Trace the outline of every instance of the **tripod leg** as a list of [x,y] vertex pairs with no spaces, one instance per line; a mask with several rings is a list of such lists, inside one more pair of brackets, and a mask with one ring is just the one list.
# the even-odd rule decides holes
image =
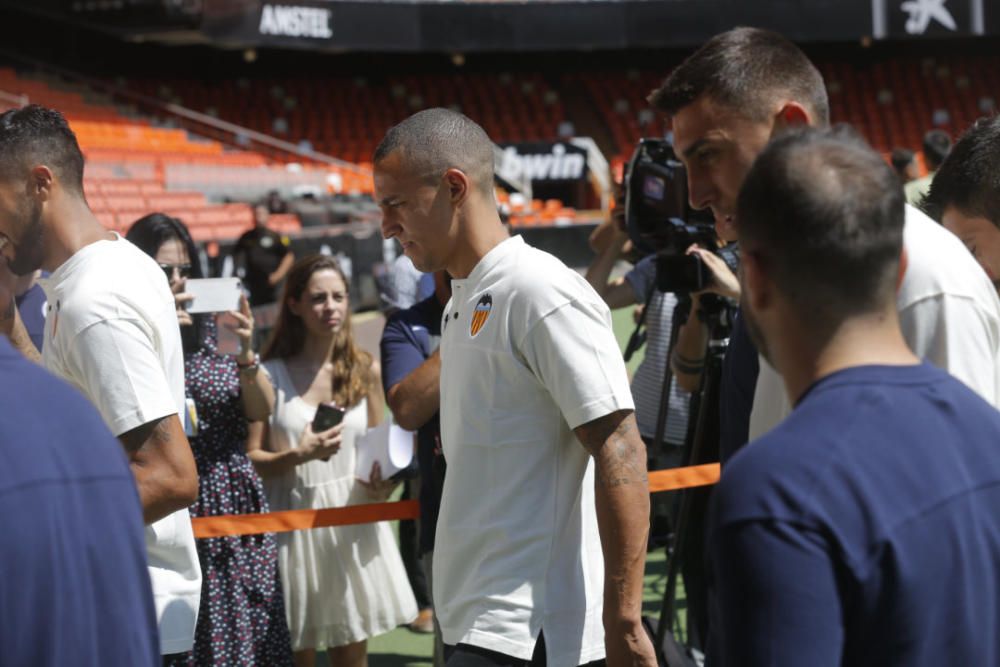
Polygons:
[[[667,587],[664,594],[657,634],[657,645],[662,646],[668,630],[674,625],[676,614],[676,588],[678,575],[683,567],[688,610],[687,643],[693,646],[702,646],[707,630],[707,598],[701,560],[703,550],[704,530],[703,525],[710,489],[685,489],[682,494],[672,550],[668,550],[668,570]],[[710,340],[702,384],[697,400],[695,428],[686,446],[688,454],[686,464],[691,465],[718,460],[718,392],[723,352],[722,346],[714,346]]]

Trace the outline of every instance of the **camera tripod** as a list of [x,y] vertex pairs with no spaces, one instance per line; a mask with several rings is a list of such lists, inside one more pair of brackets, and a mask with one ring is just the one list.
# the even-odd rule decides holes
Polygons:
[[[656,635],[656,645],[670,667],[694,665],[688,649],[702,649],[707,635],[707,589],[703,571],[704,528],[711,488],[680,490],[680,500],[671,511],[671,524],[674,528],[672,543],[666,546],[668,573]],[[705,363],[699,390],[692,395],[682,465],[698,465],[717,461],[719,452],[719,389],[723,359],[727,348],[730,325],[725,300],[713,295],[702,295],[699,316],[708,328],[709,333],[704,357]],[[669,405],[670,387],[673,375],[669,362],[680,326],[689,317],[692,303],[690,295],[680,295],[674,311],[668,357],[660,399],[654,442],[655,447],[663,447]],[[687,631],[684,644],[678,643],[676,636],[679,630],[676,603],[677,577],[683,570],[687,604]]]

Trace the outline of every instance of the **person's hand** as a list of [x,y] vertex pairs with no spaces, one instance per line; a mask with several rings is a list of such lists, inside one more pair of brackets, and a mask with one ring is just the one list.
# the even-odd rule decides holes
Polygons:
[[317,433],[312,430],[312,425],[308,424],[301,437],[298,448],[302,453],[303,462],[318,459],[327,460],[341,449],[343,424],[339,424],[327,430]]
[[182,326],[193,325],[193,319],[191,314],[187,312],[186,307],[187,303],[194,299],[191,294],[184,292],[186,284],[186,278],[176,282],[171,285],[171,290],[174,296],[176,310],[179,323]]
[[605,629],[606,664],[610,667],[656,667],[658,663],[652,642],[641,622],[635,622],[613,630]]
[[379,461],[373,463],[368,483],[361,480],[358,481],[366,490],[370,499],[376,502],[382,502],[388,499],[398,482],[391,480],[383,480]]
[[741,292],[739,281],[737,277],[720,257],[712,252],[693,244],[687,249],[686,254],[698,256],[710,274],[710,284],[701,292],[693,294],[693,296],[706,292],[714,293],[724,297],[739,300]]
[[610,214],[610,218],[614,224],[617,230],[623,233],[627,232],[626,208],[624,199],[617,195],[615,203],[612,208]]
[[223,326],[239,337],[241,348],[238,362],[248,365],[252,363],[254,359],[252,343],[254,328],[254,322],[251,309],[245,294],[240,299],[240,311],[229,311],[228,315],[232,319],[223,321]]

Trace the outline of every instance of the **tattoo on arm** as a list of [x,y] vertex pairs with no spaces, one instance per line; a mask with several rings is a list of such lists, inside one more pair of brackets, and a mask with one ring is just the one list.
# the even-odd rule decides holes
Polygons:
[[612,488],[637,483],[648,484],[644,447],[632,411],[619,411],[576,428],[575,432],[580,441],[595,459],[598,483],[608,488]]
[[119,438],[130,458],[134,456],[147,442],[162,443],[167,443],[170,439],[170,432],[168,426],[168,418],[164,418],[144,424],[132,430],[120,435]]

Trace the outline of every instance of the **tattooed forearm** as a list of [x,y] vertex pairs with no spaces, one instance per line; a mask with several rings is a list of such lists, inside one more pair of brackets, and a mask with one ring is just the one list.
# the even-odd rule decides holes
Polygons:
[[179,417],[174,414],[138,427],[118,436],[127,454],[136,483],[143,509],[144,518],[147,524],[158,520],[195,502],[198,492],[198,474],[192,452]]
[[647,484],[647,479],[645,449],[637,429],[634,415],[628,411],[619,411],[579,427],[575,431],[582,444],[591,453],[595,460],[598,483],[610,488],[635,483]]
[[[609,653],[635,632],[641,633],[642,582],[649,525],[649,501],[645,449],[631,411],[620,411],[577,428],[575,434],[595,459],[596,474],[594,501],[605,564],[605,582],[603,620]],[[619,659],[615,664],[627,664]]]
[[598,457],[597,470],[598,481],[609,487],[613,487],[636,482],[647,482],[644,457],[634,443],[622,439],[620,440],[609,440],[604,449],[611,450]]

